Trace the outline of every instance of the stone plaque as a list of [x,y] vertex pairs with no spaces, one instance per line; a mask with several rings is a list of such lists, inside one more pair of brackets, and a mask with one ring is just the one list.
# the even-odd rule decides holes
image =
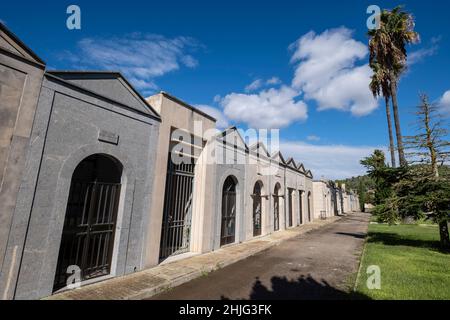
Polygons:
[[100,130],[98,138],[98,140],[104,142],[112,144],[118,145],[119,141],[119,135],[115,134],[115,133],[104,130]]

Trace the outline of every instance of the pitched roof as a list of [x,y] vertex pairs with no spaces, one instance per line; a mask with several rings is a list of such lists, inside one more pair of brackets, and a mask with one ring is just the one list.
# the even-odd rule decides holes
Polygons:
[[120,72],[110,71],[62,71],[56,70],[46,72],[71,83],[100,95],[124,105],[141,113],[160,118],[158,113],[153,108],[139,93]]
[[42,67],[45,67],[45,62],[35,53],[11,31],[3,24],[0,21],[0,49],[10,53],[18,57],[37,64]]
[[279,151],[275,152],[272,156],[272,159],[277,159],[275,158],[279,157],[281,161],[280,163],[285,164],[286,164],[286,162],[283,155],[282,155],[281,151]]
[[259,150],[260,148],[264,151],[264,155],[268,157],[270,157],[270,153],[268,152],[267,148],[263,142],[259,141],[250,146],[249,149],[252,151]]
[[297,170],[297,166],[295,161],[291,156],[286,162],[287,165],[292,168]]
[[212,121],[217,122],[217,120],[212,116],[187,103],[184,101],[164,91],[162,91],[159,93],[163,95],[167,98],[170,99],[187,108],[209,119]]
[[304,165],[302,163],[298,163],[297,165],[297,169],[302,172],[305,173],[306,173],[306,171]]
[[247,150],[248,152],[249,148],[246,143],[236,126],[232,126],[220,132],[215,136],[218,137],[224,137],[228,135],[229,133],[234,132],[235,132],[241,141],[245,149],[246,152]]

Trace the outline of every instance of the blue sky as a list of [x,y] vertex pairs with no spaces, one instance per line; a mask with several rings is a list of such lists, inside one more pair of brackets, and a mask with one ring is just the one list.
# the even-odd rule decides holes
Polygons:
[[[377,147],[383,147],[388,144],[384,105],[370,100],[366,89],[367,65],[366,9],[371,3],[387,9],[402,3],[415,17],[417,30],[421,36],[421,42],[408,48],[412,59],[408,72],[401,79],[399,97],[403,134],[412,134],[413,108],[418,102],[418,92],[425,92],[435,101],[450,110],[449,54],[450,50],[450,4],[446,1],[391,1],[233,1],[141,1],[129,0],[125,2],[107,1],[32,1],[26,5],[21,2],[3,1],[0,5],[0,19],[39,55],[47,62],[49,69],[120,69],[145,96],[164,90],[223,119],[223,125],[235,124],[241,127],[281,127],[281,151],[287,156],[293,156],[312,170],[316,177],[340,178],[364,173],[358,161]],[[79,4],[82,14],[82,30],[68,30],[66,26],[66,8],[71,4]]]

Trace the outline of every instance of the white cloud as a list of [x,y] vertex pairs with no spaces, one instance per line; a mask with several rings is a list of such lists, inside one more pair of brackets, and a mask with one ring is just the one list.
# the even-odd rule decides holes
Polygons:
[[263,80],[261,79],[257,79],[245,87],[245,91],[247,92],[251,92],[256,90],[262,87],[263,85]]
[[290,61],[296,65],[294,78],[292,82],[292,87],[304,92],[306,99],[316,100],[319,110],[334,109],[345,111],[350,111],[353,115],[360,116],[367,115],[377,108],[378,104],[369,90],[371,71],[368,64],[356,64],[368,56],[368,47],[361,42],[352,39],[352,31],[344,27],[327,30],[320,34],[311,31],[303,36],[289,47],[294,52]]
[[438,104],[441,109],[443,113],[448,114],[450,115],[450,90],[447,90],[440,99],[438,103]]
[[230,126],[228,120],[221,110],[218,109],[207,105],[195,105],[193,106],[202,111],[216,119],[216,127],[219,129],[224,129]]
[[281,84],[281,80],[277,77],[273,77],[269,79],[266,82],[267,85],[276,85]]
[[124,37],[106,38],[86,38],[79,41],[77,52],[67,54],[65,52],[64,57],[69,60],[78,67],[121,71],[137,88],[145,93],[157,88],[154,79],[163,75],[177,70],[184,66],[190,68],[195,68],[199,63],[190,53],[200,46],[198,42],[192,38],[186,37],[167,38],[159,35],[150,35],[135,33]]
[[422,48],[412,52],[408,55],[408,64],[411,65],[415,64],[422,61],[423,60],[428,57],[432,56],[436,54],[439,48],[439,42],[441,41],[441,37],[439,36],[431,38],[430,43],[427,47]]
[[365,168],[358,162],[362,159],[372,154],[375,149],[385,149],[384,147],[374,146],[359,146],[337,145],[316,145],[299,141],[280,141],[280,150],[285,157],[292,157],[303,163],[307,169],[311,170],[315,179],[319,179],[323,177],[330,179],[339,179],[362,175],[366,173]]
[[263,87],[268,86],[273,86],[281,84],[283,82],[277,77],[273,77],[266,80],[261,79],[257,79],[245,87],[245,92],[248,93],[255,91]]
[[[246,123],[251,127],[262,128],[280,128],[288,126],[293,122],[307,119],[307,106],[303,100],[313,100],[317,102],[318,110],[334,109],[351,112],[354,116],[363,116],[369,114],[378,107],[378,102],[373,97],[369,89],[370,78],[372,73],[367,63],[360,62],[368,56],[368,46],[352,38],[352,31],[344,27],[327,30],[320,34],[310,31],[288,47],[293,51],[291,62],[295,68],[295,73],[290,86],[274,87],[282,83],[279,78],[273,77],[267,80],[257,79],[245,88],[246,94],[240,93],[230,93],[220,100],[225,115],[228,119]],[[263,86],[270,86],[262,91]]]
[[315,135],[309,135],[307,138],[308,141],[320,141],[320,137],[319,137]]
[[253,128],[280,128],[285,127],[297,120],[305,120],[307,117],[307,105],[302,101],[298,100],[299,93],[286,85],[278,89],[272,88],[253,94],[232,93],[225,96],[221,101],[225,116],[230,119],[240,122],[244,122]]
[[408,64],[411,65],[415,64],[421,61],[427,57],[432,56],[437,52],[438,48],[436,45],[432,46],[433,47],[419,49],[410,53],[408,56]]

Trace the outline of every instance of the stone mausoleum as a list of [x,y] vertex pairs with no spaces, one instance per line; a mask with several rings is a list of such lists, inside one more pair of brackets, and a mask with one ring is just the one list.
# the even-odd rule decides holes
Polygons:
[[33,299],[47,296],[66,286],[67,268],[71,265],[80,266],[83,281],[123,275],[143,268],[146,231],[143,227],[148,221],[152,192],[153,176],[160,121],[160,117],[119,73],[101,72],[44,72],[44,62],[2,25],[0,33],[1,168],[2,176],[0,217],[1,221],[0,254],[1,259],[0,294],[3,299]]

